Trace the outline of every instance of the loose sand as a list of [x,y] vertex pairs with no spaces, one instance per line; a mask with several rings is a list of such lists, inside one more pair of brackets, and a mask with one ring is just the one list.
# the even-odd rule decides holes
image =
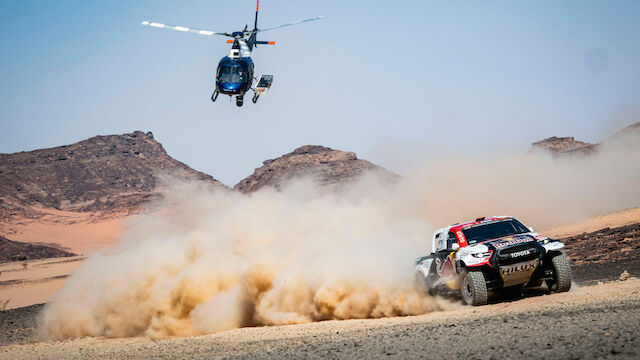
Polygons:
[[[59,211],[55,210],[45,210],[47,216],[37,221],[26,219],[13,221],[10,223],[0,224],[0,233],[13,240],[47,244],[61,247],[80,254],[88,254],[109,249],[117,243],[128,221],[132,220],[133,216],[124,214],[106,219],[96,218],[90,214]],[[82,258],[71,258],[72,262],[68,262],[64,259],[37,260],[28,262],[27,269],[23,271],[21,263],[0,264],[0,300],[9,299],[8,309],[12,309],[46,302],[51,296],[62,288],[68,275],[82,262]],[[606,227],[616,227],[640,222],[640,207],[604,215],[571,224],[541,231],[541,233],[554,237],[562,237],[575,235],[597,230]]]
[[105,338],[84,338],[61,341],[38,341],[34,330],[36,308],[14,310],[3,314],[13,327],[3,326],[3,340],[0,349],[0,359],[115,358],[346,358],[418,358],[446,356],[456,358],[601,358],[614,355],[618,358],[636,358],[640,353],[640,339],[636,335],[640,328],[640,280],[633,278],[623,282],[618,281],[587,287],[574,288],[568,293],[547,295],[535,294],[517,301],[499,302],[481,307],[462,307],[458,310],[438,312],[420,316],[362,320],[330,321],[298,325],[235,329],[205,336],[154,341],[144,338],[109,339]]
[[59,258],[14,262],[0,264],[0,302],[8,300],[7,309],[11,309],[23,307],[46,302],[63,287],[67,277],[71,274],[73,270],[83,262],[84,258],[80,257],[72,257],[68,258]]
[[38,211],[44,214],[43,218],[35,219],[22,218],[0,223],[0,234],[11,240],[39,244],[56,247],[78,254],[88,255],[114,246],[119,240],[125,229],[126,223],[131,219],[133,215],[121,214],[111,214],[107,216],[99,216],[95,214],[38,209]]
[[[156,341],[145,338],[110,339],[106,338],[85,338],[60,341],[42,341],[38,339],[36,318],[43,305],[25,306],[45,302],[63,286],[66,278],[84,259],[78,257],[26,262],[26,269],[21,262],[0,264],[0,299],[10,298],[9,310],[0,313],[0,359],[57,358],[357,358],[419,358],[446,355],[461,358],[600,358],[614,356],[618,358],[637,358],[640,354],[640,338],[635,335],[640,331],[640,280],[633,278],[623,282],[616,281],[590,286],[574,285],[571,292],[562,294],[529,293],[528,297],[514,301],[496,298],[491,305],[480,307],[459,306],[457,310],[435,312],[420,316],[367,320],[328,321],[308,324],[237,329],[204,336]],[[640,221],[640,207],[607,215],[543,232],[555,236],[573,235],[605,227],[621,226]],[[60,230],[59,235],[71,234],[75,237],[64,243],[78,249],[83,248],[82,236],[70,230]],[[23,224],[29,229],[21,234],[48,234],[46,226],[40,228],[31,224]],[[106,247],[117,241],[115,227],[101,223],[116,240],[100,243]],[[58,225],[62,228],[77,226],[91,229],[86,222]]]

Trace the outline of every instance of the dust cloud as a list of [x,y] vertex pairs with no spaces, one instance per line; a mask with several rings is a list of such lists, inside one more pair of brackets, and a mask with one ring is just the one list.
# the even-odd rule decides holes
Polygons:
[[421,215],[432,224],[444,225],[474,219],[480,216],[499,215],[511,215],[540,230],[580,220],[601,214],[640,206],[640,136],[635,133],[600,143],[596,152],[589,155],[577,154],[554,157],[545,152],[518,153],[513,151],[479,152],[473,154],[442,156],[404,177],[400,191],[407,197],[416,196],[415,200],[406,204],[419,207],[411,212]]
[[69,278],[64,288],[45,308],[41,316],[41,329],[46,338],[90,336],[161,338],[205,334],[246,326],[294,324],[333,319],[373,318],[419,314],[462,306],[442,299],[430,297],[414,288],[414,259],[429,252],[429,240],[435,228],[485,215],[513,214],[529,225],[544,227],[609,211],[638,206],[640,202],[640,152],[637,147],[604,146],[597,154],[587,157],[554,158],[543,153],[445,156],[391,184],[378,179],[375,174],[366,174],[354,183],[330,189],[318,187],[312,179],[294,179],[278,191],[266,188],[250,195],[210,189],[196,183],[170,179],[163,184],[163,199],[130,225],[119,247],[107,254],[95,254]]
[[[265,189],[249,196],[227,191],[212,191],[197,184],[175,180],[165,185],[165,197],[150,213],[139,218],[125,235],[120,247],[109,254],[95,254],[70,278],[64,288],[45,309],[41,319],[44,335],[49,338],[60,338],[97,335],[113,337],[146,336],[157,338],[203,334],[246,326],[292,324],[331,319],[373,318],[402,315],[413,315],[458,306],[443,300],[426,297],[413,286],[414,258],[426,252],[427,239],[432,228],[425,220],[397,212],[397,206],[390,193],[381,192],[386,187],[371,176],[341,191],[325,191],[315,186],[312,180],[296,180],[280,191]],[[379,195],[361,192],[362,187],[381,189]]]

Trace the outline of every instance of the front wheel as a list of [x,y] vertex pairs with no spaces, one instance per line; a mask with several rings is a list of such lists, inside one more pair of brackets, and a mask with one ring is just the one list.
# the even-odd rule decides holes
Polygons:
[[551,291],[558,292],[566,292],[570,290],[572,277],[571,270],[567,256],[563,253],[555,255],[551,258],[551,264],[553,268],[554,272],[554,279],[546,281],[548,287]]
[[478,306],[487,304],[488,297],[486,285],[486,281],[484,275],[481,271],[465,271],[462,272],[460,279],[460,289],[464,302],[468,305]]

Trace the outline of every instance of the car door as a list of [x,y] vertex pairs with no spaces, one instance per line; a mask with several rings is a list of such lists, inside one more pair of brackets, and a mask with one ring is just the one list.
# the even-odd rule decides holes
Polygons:
[[457,290],[458,286],[458,280],[455,268],[453,244],[457,244],[457,239],[452,232],[441,234],[443,246],[435,253],[435,258],[433,266],[434,273],[437,275],[438,283],[442,284],[453,290]]

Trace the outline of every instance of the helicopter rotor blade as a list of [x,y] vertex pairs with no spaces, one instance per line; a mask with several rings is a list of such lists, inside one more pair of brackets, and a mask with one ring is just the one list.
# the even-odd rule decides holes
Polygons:
[[251,33],[256,32],[254,33],[268,31],[281,28],[299,24],[312,21],[319,20],[324,18],[324,16],[318,16],[318,17],[300,20],[293,21],[293,22],[273,27],[263,29],[259,29],[252,31],[251,32]]
[[233,35],[228,33],[224,33],[207,30],[181,26],[172,25],[154,22],[146,21],[142,21],[141,25],[153,27],[158,28],[163,28],[170,29],[181,32],[189,32],[207,36],[216,35],[220,35],[232,37]]

